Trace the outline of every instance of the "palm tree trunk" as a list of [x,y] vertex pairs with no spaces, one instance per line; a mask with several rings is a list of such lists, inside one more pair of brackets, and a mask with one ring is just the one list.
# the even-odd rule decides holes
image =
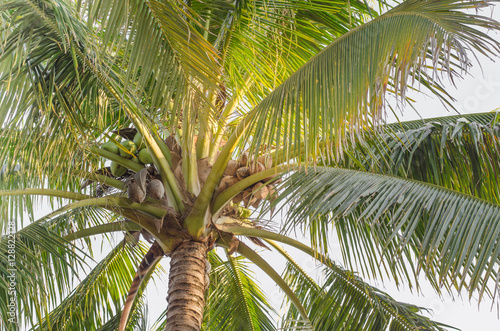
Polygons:
[[168,296],[167,300],[168,304],[167,321],[165,331],[199,331],[202,323],[205,303],[204,296],[206,284],[205,278],[206,272],[206,263],[207,247],[205,243],[195,242],[186,242],[179,246],[171,255]]

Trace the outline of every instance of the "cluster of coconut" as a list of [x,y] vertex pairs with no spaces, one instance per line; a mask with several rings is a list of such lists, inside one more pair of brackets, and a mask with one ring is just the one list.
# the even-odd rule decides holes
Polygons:
[[[239,160],[230,160],[224,174],[217,192],[221,192],[240,181],[250,176],[263,171],[272,167],[272,158],[269,156],[260,157],[257,161],[249,160],[248,153],[244,153]],[[251,206],[257,208],[263,199],[273,199],[275,192],[274,186],[278,181],[275,174],[262,180],[245,189],[233,198],[232,202],[237,205],[242,201],[245,207]]]
[[[107,151],[121,156],[122,157],[130,159],[135,162],[139,164],[144,165],[153,163],[153,160],[144,143],[142,135],[138,132],[134,135],[132,140],[126,139],[122,141],[108,141],[101,145],[101,148]],[[110,167],[111,174],[116,177],[120,177],[127,173],[127,168],[113,161],[112,160]]]

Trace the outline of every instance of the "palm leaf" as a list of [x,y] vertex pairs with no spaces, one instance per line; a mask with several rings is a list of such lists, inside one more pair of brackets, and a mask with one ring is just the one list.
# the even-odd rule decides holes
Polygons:
[[67,289],[71,288],[74,274],[85,265],[84,259],[79,255],[81,251],[70,245],[59,236],[45,226],[38,224],[32,224],[17,232],[13,231],[2,236],[0,242],[0,275],[0,299],[2,303],[0,313],[4,321],[9,320],[7,305],[11,296],[9,282],[13,279],[6,277],[14,275],[18,311],[16,316],[23,316],[24,320],[20,320],[21,323],[35,323],[38,314],[44,314],[63,297],[68,293]]
[[[424,81],[428,83],[438,82],[436,74],[442,71],[453,77],[457,68],[464,68],[468,62],[466,49],[473,49],[481,53],[493,55],[499,44],[474,27],[498,29],[498,24],[488,18],[462,12],[462,10],[483,6],[480,2],[440,1],[410,1],[405,2],[370,22],[363,25],[338,38],[293,74],[262,101],[252,112],[251,128],[246,135],[252,135],[253,150],[258,150],[261,145],[282,147],[287,158],[303,154],[305,159],[316,158],[321,151],[326,154],[339,149],[348,129],[358,128],[368,121],[379,122],[383,113],[388,83],[396,89],[392,93],[404,100],[409,80]],[[432,69],[427,72],[426,63],[433,63]],[[327,141],[326,146],[320,147],[319,140]],[[450,55],[457,51],[457,58]]]
[[93,269],[88,275],[55,309],[50,312],[39,325],[33,328],[44,330],[48,328],[59,330],[85,330],[94,329],[103,325],[118,312],[120,312],[129,287],[129,284],[135,273],[135,269],[145,251],[143,245],[132,245],[124,242],[120,243],[100,262]]
[[[365,283],[353,274],[340,269],[336,270],[323,268],[324,285],[320,286],[304,272],[291,263],[287,263],[285,271],[285,279],[292,284],[301,300],[305,305],[311,320],[316,330],[422,330],[445,330],[444,325],[435,322],[420,314],[426,311],[416,306],[396,301],[385,293]],[[290,306],[282,325],[282,329],[300,329],[300,322],[297,322],[298,312]]]
[[291,203],[284,231],[300,228],[309,230],[314,245],[325,250],[328,239],[328,230],[333,225],[337,228],[343,247],[343,253],[363,263],[367,269],[371,268],[380,271],[380,266],[372,264],[376,257],[383,258],[380,263],[388,268],[394,277],[405,275],[411,280],[410,275],[417,277],[422,269],[438,292],[443,285],[449,290],[453,287],[459,290],[466,289],[470,295],[477,292],[480,298],[485,294],[493,296],[492,286],[498,283],[500,243],[496,239],[500,231],[500,207],[487,201],[441,187],[412,180],[351,170],[319,167],[315,170],[295,172],[287,181],[286,187],[276,203],[286,200]]
[[[499,113],[485,113],[479,114],[428,119],[426,123],[418,121],[406,122],[386,126],[384,134],[371,131],[358,136],[348,147],[344,147],[345,153],[343,158],[327,163],[338,167],[355,169],[384,174],[396,175],[407,178],[428,182],[482,198],[497,204],[500,202],[500,196],[498,178],[500,171],[498,155],[499,151],[499,134],[500,126],[495,121]],[[406,128],[399,131],[391,131],[396,128]]]

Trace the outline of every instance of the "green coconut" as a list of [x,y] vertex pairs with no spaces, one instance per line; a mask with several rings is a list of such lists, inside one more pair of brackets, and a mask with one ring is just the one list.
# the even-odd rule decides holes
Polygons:
[[103,143],[101,146],[101,148],[107,151],[118,155],[120,150],[118,146],[112,141],[110,141]]
[[153,160],[150,154],[146,148],[142,149],[141,149],[138,154],[138,159],[144,164],[149,164],[153,163]]
[[136,146],[138,150],[145,148],[146,146],[143,140],[143,135],[142,137],[141,133],[137,132],[133,139],[133,142]]
[[128,158],[132,158],[133,156],[133,154],[135,154],[137,150],[137,148],[133,141],[129,140],[126,140],[121,143],[125,150],[121,149],[119,150],[119,154],[123,157]]
[[127,168],[122,166],[116,162],[114,161],[112,161],[110,167],[112,175],[116,177],[120,177],[122,176],[127,172]]
[[132,157],[131,160],[136,163],[143,165],[145,163],[142,163],[138,157],[139,156],[134,156],[136,157]]

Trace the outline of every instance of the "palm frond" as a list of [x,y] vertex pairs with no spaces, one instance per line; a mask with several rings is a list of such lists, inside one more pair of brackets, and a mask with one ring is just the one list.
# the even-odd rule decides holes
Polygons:
[[[385,293],[365,283],[355,275],[339,268],[335,269],[326,268],[322,270],[323,285],[319,285],[311,278],[296,266],[288,262],[285,271],[285,279],[290,282],[308,311],[308,315],[316,330],[423,330],[445,330],[445,326],[435,322],[422,315],[425,310],[416,306],[396,301]],[[282,330],[300,330],[301,326],[297,319],[299,314],[291,305],[282,322]]]
[[7,304],[12,294],[11,281],[15,281],[15,291],[18,310],[16,314],[21,325],[35,323],[38,314],[48,313],[48,309],[58,303],[67,293],[69,288],[73,286],[74,275],[84,267],[85,263],[80,250],[64,241],[60,236],[53,232],[48,227],[38,224],[33,224],[16,232],[14,221],[11,230],[1,237],[0,244],[0,296],[1,306],[0,313],[4,321],[9,320]]
[[[456,75],[455,71],[464,69],[469,61],[467,56],[470,50],[493,56],[499,44],[478,29],[482,28],[499,29],[499,25],[489,18],[463,12],[469,8],[483,7],[484,2],[438,1],[423,1],[409,0],[370,22],[352,30],[337,39],[293,74],[264,99],[252,112],[253,117],[247,134],[252,136],[252,145],[255,151],[262,146],[282,146],[285,155],[289,157],[303,154],[305,159],[316,158],[321,152],[325,154],[339,152],[347,134],[346,129],[357,129],[368,122],[378,123],[383,115],[388,85],[395,87],[391,93],[404,100],[408,84],[424,81],[432,86],[432,82],[438,83],[442,72],[452,77]],[[327,141],[326,146],[320,147],[320,140]],[[432,64],[431,69],[427,69],[428,63]]]
[[[414,179],[427,182],[479,197],[497,204],[500,204],[500,195],[498,177],[500,172],[499,145],[500,126],[496,121],[498,112],[487,113],[429,119],[425,122],[415,121],[388,125],[383,135],[369,130],[345,148],[344,157],[337,161],[328,162],[336,167],[347,168],[400,176],[405,178]],[[394,132],[390,129],[400,129]]]
[[233,330],[237,329],[252,330],[275,330],[273,319],[274,310],[264,294],[253,278],[253,276],[246,260],[242,258],[231,258],[231,260],[223,261],[213,250],[209,255],[209,261],[212,267],[210,275],[210,285],[207,296],[207,305],[205,309],[204,330]]
[[145,252],[143,245],[133,245],[125,241],[120,243],[92,269],[88,275],[56,308],[46,315],[39,325],[34,326],[34,330],[54,329],[59,330],[90,330],[103,325],[121,309],[128,290],[130,281],[134,276],[136,267]]
[[343,254],[360,262],[369,270],[380,271],[381,266],[388,268],[388,272],[396,277],[403,276],[410,280],[423,271],[438,292],[443,285],[447,289],[467,290],[469,294],[478,293],[480,299],[485,294],[493,297],[498,280],[500,243],[497,239],[500,232],[500,207],[485,200],[437,186],[412,180],[351,170],[319,167],[315,170],[295,172],[286,182],[286,187],[276,202],[288,200],[291,209],[285,223],[284,232],[294,228],[310,231],[311,239],[316,247],[327,250],[328,230],[336,226],[343,246]]

